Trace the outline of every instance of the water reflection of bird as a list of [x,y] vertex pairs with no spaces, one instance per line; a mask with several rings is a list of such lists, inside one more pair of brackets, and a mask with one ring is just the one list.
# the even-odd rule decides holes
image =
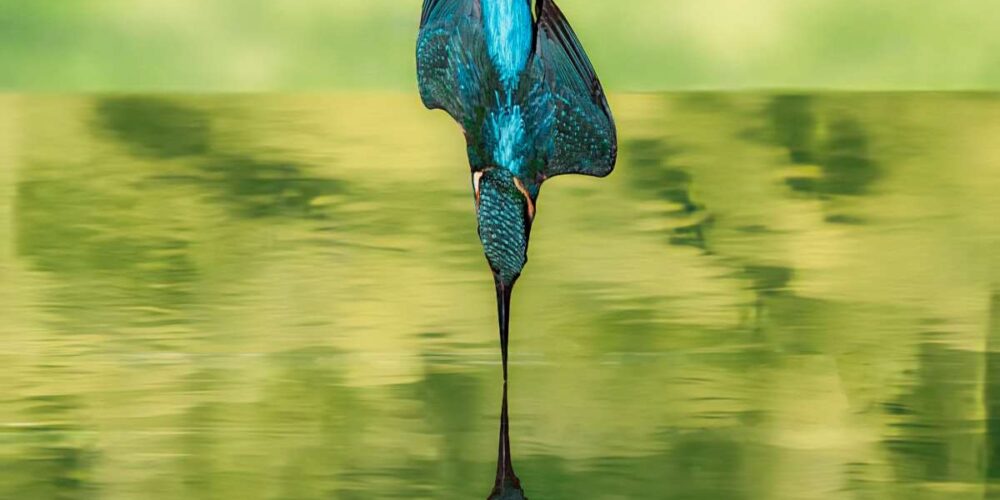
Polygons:
[[536,0],[534,18],[531,11],[531,0],[424,0],[417,50],[418,79],[422,100],[428,108],[445,110],[462,126],[466,138],[481,240],[486,257],[493,272],[497,296],[504,379],[507,380],[507,341],[511,291],[526,262],[528,242],[541,183],[552,176],[574,173],[603,177],[612,172],[618,152],[615,126],[601,84],[571,27],[553,0]]
[[506,382],[503,388],[503,394],[501,410],[497,466],[496,478],[494,488],[487,500],[525,500],[524,492],[513,468],[510,447],[507,388]]

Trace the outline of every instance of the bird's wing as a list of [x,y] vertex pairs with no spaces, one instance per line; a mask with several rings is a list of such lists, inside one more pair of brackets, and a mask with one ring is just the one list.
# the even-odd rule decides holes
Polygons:
[[425,106],[431,109],[443,109],[468,130],[481,120],[488,71],[493,71],[489,58],[483,33],[481,7],[478,0],[424,0],[420,29],[417,45],[417,69],[420,94]]
[[537,4],[537,28],[535,49],[530,66],[532,76],[528,82],[526,105],[537,143],[543,178],[570,173],[575,173],[601,177],[608,175],[613,170],[617,156],[617,139],[616,128],[603,89],[591,64],[577,37],[564,16],[553,0],[539,0]]

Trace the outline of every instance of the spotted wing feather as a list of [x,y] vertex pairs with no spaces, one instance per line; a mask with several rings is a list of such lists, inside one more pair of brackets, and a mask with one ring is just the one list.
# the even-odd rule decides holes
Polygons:
[[478,0],[424,0],[420,29],[417,45],[417,67],[420,95],[425,106],[431,109],[444,109],[467,130],[482,122],[484,92],[492,69],[490,65],[482,28],[482,16],[481,7]]
[[615,124],[600,82],[582,46],[563,14],[552,0],[539,0],[537,4],[537,21],[535,49],[530,66],[532,77],[527,83],[526,102],[535,133],[542,177],[573,173],[602,177],[613,171],[617,156],[617,137]]

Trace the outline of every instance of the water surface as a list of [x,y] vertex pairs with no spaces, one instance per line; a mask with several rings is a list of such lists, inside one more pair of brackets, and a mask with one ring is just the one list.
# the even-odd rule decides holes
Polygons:
[[[494,481],[501,384],[492,280],[479,247],[463,141],[445,114],[425,112],[414,95],[361,94],[169,96],[0,96],[0,498],[107,499],[485,499]],[[514,294],[511,341],[510,432],[515,466],[530,499],[983,499],[1000,493],[1000,100],[989,94],[651,94],[612,96],[621,134],[620,167],[607,179],[561,177],[546,184],[539,205],[528,266]]]

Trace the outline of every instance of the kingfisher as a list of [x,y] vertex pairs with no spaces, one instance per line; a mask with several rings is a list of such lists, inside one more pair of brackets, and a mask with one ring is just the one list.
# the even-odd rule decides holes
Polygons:
[[532,13],[532,0],[424,0],[417,44],[417,75],[421,99],[427,108],[445,110],[461,127],[465,136],[480,240],[495,283],[504,383],[507,379],[507,353],[511,292],[526,263],[529,239],[541,186],[547,179],[564,174],[581,174],[605,178],[613,170],[617,157],[617,131],[605,94],[590,61],[568,21],[553,0],[535,0]]

